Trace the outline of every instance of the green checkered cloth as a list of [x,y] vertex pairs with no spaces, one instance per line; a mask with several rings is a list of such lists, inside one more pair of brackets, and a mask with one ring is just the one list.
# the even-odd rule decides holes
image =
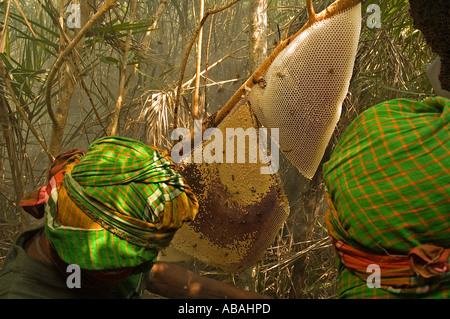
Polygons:
[[[120,137],[106,137],[93,142],[84,156],[79,154],[71,158],[68,163],[78,162],[72,167],[68,164],[61,184],[49,182],[53,185],[46,206],[46,233],[51,244],[65,262],[77,264],[83,269],[98,270],[134,267],[149,262],[154,262],[159,250],[167,246],[184,221],[194,219],[198,209],[198,201],[180,174],[176,172],[174,164],[166,153],[132,139]],[[92,227],[82,228],[73,225],[86,224],[86,218],[90,219]]]
[[[348,128],[340,140],[330,159],[323,167],[324,179],[334,210],[328,212],[326,218],[330,235],[340,241],[358,250],[379,255],[406,255],[415,247],[428,243],[450,249],[450,100],[440,97],[433,97],[420,102],[403,99],[392,100],[372,107],[359,116]],[[349,298],[375,297],[390,298],[403,296],[401,290],[388,292],[382,289],[372,289],[350,269],[340,264],[339,296]],[[448,270],[438,281],[437,288],[433,291],[427,291],[422,296],[442,298],[449,297],[450,276]]]

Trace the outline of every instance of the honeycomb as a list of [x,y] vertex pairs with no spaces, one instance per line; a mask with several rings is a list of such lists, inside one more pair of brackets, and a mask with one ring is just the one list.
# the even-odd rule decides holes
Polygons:
[[279,128],[279,140],[280,148],[290,162],[306,177],[312,179],[319,165],[341,113],[341,107],[348,90],[355,59],[361,26],[361,5],[357,4],[332,17],[315,23],[305,30],[288,45],[275,59],[264,76],[265,86],[254,86],[248,95],[251,106],[262,125],[269,128]]
[[[264,75],[265,87],[254,86],[248,94],[238,101],[216,127],[226,136],[226,128],[258,128],[262,125],[270,129],[278,128],[280,149],[302,174],[309,178],[314,176],[340,116],[342,103],[347,93],[355,58],[361,25],[361,4],[348,8],[327,19],[321,20],[303,31],[276,57]],[[175,235],[164,257],[170,260],[179,252],[181,260],[192,257],[231,273],[245,270],[260,260],[288,217],[290,208],[278,173],[260,174],[264,163],[196,163],[192,160],[179,164],[178,168],[199,200],[199,211],[195,220],[184,225]],[[214,126],[215,113],[203,122],[207,129]],[[203,141],[201,148],[205,151],[209,146],[210,141]],[[343,5],[352,1],[338,2]]]

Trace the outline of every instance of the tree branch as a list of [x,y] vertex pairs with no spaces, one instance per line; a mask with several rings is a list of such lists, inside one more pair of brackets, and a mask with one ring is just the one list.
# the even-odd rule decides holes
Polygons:
[[180,102],[181,91],[187,63],[192,47],[205,22],[209,15],[212,15],[223,11],[241,0],[233,0],[229,2],[218,8],[214,9],[209,8],[205,13],[201,20],[188,45],[183,61],[177,88],[176,92],[176,96],[174,113],[173,128],[177,128],[178,122],[178,113]]
[[0,70],[1,76],[17,109],[22,118],[30,130],[37,140],[41,145],[43,149],[47,154],[49,158],[53,161],[55,158],[47,146],[43,138],[39,134],[32,124],[28,118],[21,105],[20,102],[16,96],[9,80],[5,66],[4,66],[2,58],[0,56]]
[[14,137],[12,130],[10,117],[13,115],[8,112],[7,101],[3,94],[3,91],[0,91],[0,113],[4,116],[5,120],[0,122],[0,127],[2,127],[3,134],[5,141],[5,145],[7,150],[11,173],[12,178],[16,196],[16,204],[18,205],[24,193],[23,188],[20,169],[17,154],[16,145]]
[[[126,94],[125,90],[128,59],[128,55],[130,50],[131,45],[132,29],[128,29],[122,60],[122,63],[120,72],[118,97],[117,99],[116,106],[112,115],[110,121],[107,131],[108,135],[115,135],[117,131],[119,116],[122,105],[124,99]],[[133,24],[135,19],[137,0],[132,0],[131,4],[130,19],[130,24]]]
[[309,20],[312,23],[314,23],[316,19],[316,16],[314,8],[312,1],[313,0],[307,0],[307,9]]
[[[202,46],[203,28],[200,28],[197,41],[196,67],[194,92],[192,109],[193,113],[194,119],[198,119],[199,98],[200,92],[199,86],[200,88],[200,77],[199,73],[201,72],[201,60]],[[200,16],[203,16],[204,12],[204,0],[200,0]]]
[[58,71],[68,56],[74,48],[85,35],[86,33],[97,20],[106,12],[116,4],[116,0],[106,0],[105,4],[101,7],[83,27],[77,34],[64,50],[59,55],[52,67],[47,78],[47,85],[45,94],[47,109],[50,117],[54,125],[59,126],[60,124],[60,120],[55,114],[52,108],[51,101],[51,93],[54,79]]

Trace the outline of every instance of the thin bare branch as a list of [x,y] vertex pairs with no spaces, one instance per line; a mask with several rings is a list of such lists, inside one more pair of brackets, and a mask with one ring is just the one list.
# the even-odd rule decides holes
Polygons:
[[314,23],[316,19],[316,16],[312,0],[307,0],[307,10],[310,23]]
[[43,138],[41,137],[28,118],[19,101],[15,94],[8,77],[7,71],[3,63],[3,61],[0,57],[0,70],[1,76],[16,107],[18,111],[25,123],[37,140],[41,145],[43,149],[47,154],[49,158],[53,161],[55,157],[53,155],[50,151],[45,142]]
[[5,48],[6,44],[6,40],[8,27],[9,16],[11,0],[9,0],[7,4],[4,21],[3,28],[0,39],[0,53],[4,53]]
[[207,114],[207,83],[208,77],[209,57],[209,52],[210,48],[211,38],[213,23],[214,15],[211,19],[209,29],[208,38],[207,42],[205,56],[206,54],[205,61],[205,69],[204,74],[205,72],[204,79],[204,111],[205,117]]
[[106,0],[105,4],[101,7],[83,27],[77,34],[73,39],[67,46],[59,55],[52,67],[47,78],[47,85],[45,94],[47,109],[50,117],[54,125],[59,126],[61,121],[55,114],[52,108],[51,99],[51,93],[54,79],[58,71],[64,62],[71,52],[80,41],[84,37],[86,33],[99,18],[111,8],[116,5],[116,0]]
[[220,12],[225,10],[241,0],[233,0],[216,9],[209,8],[205,13],[200,22],[189,43],[185,53],[181,69],[180,76],[176,92],[177,92],[176,96],[175,105],[173,125],[173,129],[177,128],[178,122],[178,112],[180,101],[181,91],[187,63],[192,47],[204,24],[209,16]]
[[[199,33],[197,39],[196,65],[195,82],[194,93],[192,107],[194,119],[198,118],[199,101],[200,89],[200,77],[199,73],[201,72],[201,62],[202,48],[203,28],[200,28]],[[204,0],[200,0],[200,11],[199,16],[203,18],[204,12]]]
[[32,27],[31,26],[31,25],[25,15],[21,7],[17,1],[18,0],[14,0],[15,3],[24,20],[34,37],[36,37],[36,35]]
[[[107,129],[108,135],[115,135],[117,132],[118,123],[120,111],[122,107],[123,101],[125,97],[126,91],[125,93],[126,77],[128,60],[128,56],[130,49],[131,45],[132,29],[128,29],[123,55],[120,73],[119,86],[118,98],[117,98],[115,110],[111,116],[110,123]],[[130,19],[130,24],[134,23],[136,12],[137,0],[133,0],[131,4]]]

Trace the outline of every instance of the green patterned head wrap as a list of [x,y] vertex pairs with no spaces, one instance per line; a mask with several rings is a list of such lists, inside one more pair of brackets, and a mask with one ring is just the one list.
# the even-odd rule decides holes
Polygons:
[[[48,197],[45,207],[46,217],[46,233],[52,246],[63,261],[79,265],[83,269],[96,270],[115,269],[127,267],[135,267],[146,262],[155,260],[159,250],[168,245],[176,230],[181,227],[184,221],[193,219],[198,211],[197,199],[183,179],[176,171],[173,163],[167,154],[137,141],[121,137],[104,137],[91,144],[86,154],[79,152],[59,158],[54,162],[64,168],[54,174],[47,189]],[[64,159],[64,164],[59,163]]]

